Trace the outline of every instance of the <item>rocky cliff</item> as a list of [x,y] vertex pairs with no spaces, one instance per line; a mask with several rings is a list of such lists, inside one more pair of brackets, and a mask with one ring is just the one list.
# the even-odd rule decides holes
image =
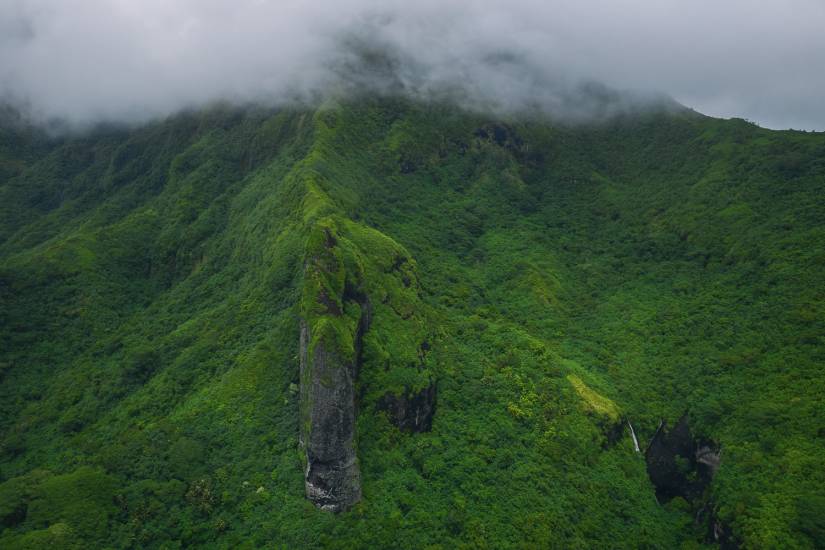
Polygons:
[[337,512],[348,508],[361,499],[361,484],[355,444],[355,422],[356,416],[355,387],[362,336],[369,324],[369,306],[363,294],[360,301],[347,293],[346,270],[333,225],[324,224],[315,229],[310,237],[305,264],[305,290],[304,317],[301,322],[300,346],[301,416],[300,440],[305,452],[305,487],[307,497],[321,508]]
[[317,342],[310,351],[311,336],[306,322],[301,322],[301,391],[302,407],[301,440],[306,453],[305,486],[307,497],[321,508],[336,511],[345,509],[361,499],[360,471],[358,467],[355,444],[355,365],[323,342]]
[[[309,231],[305,253],[300,329],[300,441],[305,457],[305,488],[307,498],[322,509],[338,512],[346,510],[361,499],[361,480],[357,452],[357,416],[359,407],[372,412],[389,411],[389,419],[398,429],[414,432],[430,430],[435,407],[436,381],[425,362],[429,345],[422,336],[428,328],[423,317],[414,265],[408,254],[395,242],[379,232],[345,219],[327,217],[316,221]],[[359,381],[362,363],[370,367],[364,380]],[[400,385],[406,390],[399,394],[396,388]]]

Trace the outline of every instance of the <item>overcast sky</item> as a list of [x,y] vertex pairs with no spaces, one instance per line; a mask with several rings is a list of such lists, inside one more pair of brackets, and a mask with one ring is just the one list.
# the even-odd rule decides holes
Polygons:
[[387,52],[395,62],[392,75],[409,93],[425,95],[459,87],[470,101],[513,109],[536,102],[557,114],[569,107],[561,98],[582,81],[598,81],[616,89],[666,93],[688,107],[713,116],[747,118],[765,127],[825,130],[825,0],[452,0],[331,0],[327,1],[261,0],[0,0],[0,97],[25,102],[42,117],[60,116],[75,121],[142,120],[217,99],[280,101],[330,90],[355,71],[353,61],[356,51]]

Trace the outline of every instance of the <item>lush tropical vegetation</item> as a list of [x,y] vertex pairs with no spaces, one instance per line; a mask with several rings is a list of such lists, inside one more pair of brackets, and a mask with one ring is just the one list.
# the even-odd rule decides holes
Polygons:
[[[559,547],[696,548],[716,545],[710,525],[716,521],[730,531],[723,543],[753,548],[812,548],[825,542],[825,134],[767,131],[742,120],[717,120],[684,110],[656,110],[580,125],[468,113],[451,106],[384,98],[327,102],[316,110],[218,106],[135,128],[105,126],[79,134],[47,134],[5,109],[0,126],[0,548],[346,547],[447,548]],[[340,295],[349,280],[368,292],[377,312],[366,336],[358,384],[357,441],[364,500],[338,515],[318,510],[305,499],[299,436],[299,318],[315,315],[306,295]],[[695,435],[721,446],[721,467],[700,498],[658,501],[645,467],[644,448],[664,419],[671,426],[685,414]],[[423,385],[437,379],[437,410],[429,433],[399,432],[378,405],[385,392]],[[307,280],[306,260],[327,232],[342,246],[327,276]],[[345,340],[358,313],[350,310],[327,330]],[[632,422],[643,452],[635,452],[626,421]]]

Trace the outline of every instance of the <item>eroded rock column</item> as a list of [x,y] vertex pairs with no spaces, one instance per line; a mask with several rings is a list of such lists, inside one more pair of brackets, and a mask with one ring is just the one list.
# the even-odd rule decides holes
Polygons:
[[311,345],[312,337],[307,324],[304,320],[301,324],[301,437],[306,456],[305,475],[306,496],[320,508],[337,512],[348,508],[361,499],[361,483],[355,445],[355,392],[354,385],[355,365],[322,339]]
[[319,227],[310,238],[305,266],[305,276],[300,333],[300,442],[305,454],[305,495],[320,508],[336,512],[346,510],[361,499],[361,479],[356,450],[355,431],[356,410],[355,388],[362,337],[369,323],[369,306],[365,295],[349,290],[346,270],[333,228]]

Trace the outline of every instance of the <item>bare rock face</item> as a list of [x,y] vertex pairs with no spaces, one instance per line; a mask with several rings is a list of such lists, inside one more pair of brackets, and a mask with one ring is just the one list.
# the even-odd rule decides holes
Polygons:
[[350,364],[332,350],[328,350],[324,342],[317,343],[311,354],[309,349],[310,335],[306,323],[301,324],[301,398],[302,402],[301,429],[302,443],[306,454],[305,485],[307,498],[323,509],[338,512],[348,508],[361,499],[361,484],[355,446],[355,416],[354,365]]
[[390,419],[399,429],[410,432],[422,432],[431,430],[433,416],[435,412],[436,398],[436,382],[431,382],[428,386],[418,392],[406,391],[401,396],[390,393],[386,394],[382,399],[379,406],[388,413]]
[[737,549],[738,545],[731,530],[716,515],[715,507],[706,490],[720,466],[722,457],[721,446],[712,440],[695,436],[690,427],[686,414],[670,430],[662,421],[645,453],[648,474],[655,488],[657,497],[662,503],[677,497],[685,499],[694,509],[696,525],[704,524],[708,528],[704,542],[717,544],[723,549]]
[[648,474],[656,489],[657,497],[661,500],[667,501],[676,496],[680,496],[690,501],[699,499],[716,472],[721,461],[720,447],[712,442],[704,440],[697,440],[692,433],[686,416],[683,416],[671,430],[662,424],[654,436],[645,454]]
[[322,509],[337,512],[346,510],[361,499],[361,479],[356,450],[355,432],[356,412],[355,381],[358,374],[362,336],[370,323],[370,305],[365,295],[347,286],[341,255],[337,247],[337,239],[330,228],[322,228],[315,234],[312,251],[305,266],[305,307],[300,330],[300,442],[305,454],[305,483],[306,497]]
[[697,446],[695,453],[697,468],[702,477],[709,480],[712,479],[721,464],[721,449],[716,445],[706,442],[700,442]]

